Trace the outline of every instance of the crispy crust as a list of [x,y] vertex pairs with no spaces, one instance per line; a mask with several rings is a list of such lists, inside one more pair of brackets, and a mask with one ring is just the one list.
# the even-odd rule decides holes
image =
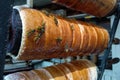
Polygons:
[[67,80],[74,80],[73,77],[72,73],[71,72],[67,67],[62,64],[58,65],[55,66],[57,67],[63,72],[66,77]]
[[89,74],[89,73],[86,66],[84,65],[82,61],[80,63],[78,62],[75,63],[75,62],[70,63],[73,64],[79,72],[79,76],[80,74],[81,76],[80,75],[81,79],[86,80],[88,80],[90,75]]
[[27,76],[22,73],[19,72],[17,73],[7,75],[4,79],[7,80],[18,80],[22,79],[25,80],[29,80]]
[[[95,0],[97,1],[91,0],[51,0],[55,3],[60,4],[69,8],[73,9],[77,11],[80,11],[86,13],[91,14],[98,17],[102,17],[106,16],[111,12],[115,10],[113,10],[116,6],[117,0]],[[93,6],[94,4],[94,8]]]
[[[92,52],[97,54],[100,53],[103,48],[104,42],[105,42],[104,33],[102,29],[102,27],[97,27],[93,24],[92,23],[92,27],[93,25],[96,31],[98,36],[96,37],[98,38],[97,41],[97,47],[96,47],[94,52]],[[98,48],[99,48],[99,49],[98,50]]]
[[92,24],[87,24],[88,29],[89,33],[89,42],[87,46],[88,46],[86,50],[87,52],[88,50],[91,54],[93,52],[97,45],[97,33],[94,27],[95,26],[90,25]]
[[63,72],[58,68],[54,66],[49,67],[45,68],[53,77],[55,80],[67,80]]
[[[78,71],[82,73],[83,77],[83,80],[89,80],[87,79],[92,80],[96,80],[97,78],[97,67],[95,66],[96,65],[87,60],[81,60],[79,61],[71,62],[74,66],[75,64],[75,66],[78,70]],[[87,74],[87,75],[86,76],[86,74]]]
[[81,78],[79,75],[79,73],[77,69],[76,70],[75,66],[70,63],[67,63],[63,65],[65,66],[71,71],[73,76],[73,80],[80,80]]
[[39,78],[37,79],[44,80],[55,80],[53,77],[47,70],[43,69],[38,69],[40,70],[32,70],[32,72],[36,74]]
[[[23,60],[42,59],[49,58],[62,57],[73,56],[82,55],[86,55],[90,53],[97,53],[97,54],[102,51],[107,47],[109,39],[109,35],[107,31],[105,29],[98,26],[80,21],[72,20],[65,19],[59,16],[50,15],[46,15],[46,14],[40,11],[33,9],[25,8],[23,8],[19,10],[23,28],[22,35],[22,39],[21,44],[18,55],[14,58],[16,59]],[[35,32],[29,36],[26,34],[31,30],[35,30]],[[40,33],[40,37],[36,40],[35,39],[37,35],[38,37]],[[42,33],[38,31],[39,29],[43,31]]]
[[[83,35],[83,39],[82,47],[81,51],[82,50],[81,52],[86,53],[86,49],[87,49],[88,46],[89,48],[88,44],[89,46],[89,42],[91,35],[91,33],[87,24],[87,23],[81,21],[78,23],[82,24],[83,29],[84,27],[84,32],[80,31],[82,32],[81,35]],[[89,52],[91,51],[87,51],[88,52]],[[81,28],[81,30],[82,30],[82,29]],[[83,33],[84,33],[85,34],[83,34]]]
[[97,69],[95,65],[96,64],[94,64],[87,60],[77,60],[79,61],[74,61],[69,63],[65,63],[54,66],[50,66],[42,69],[36,70],[27,71],[21,72],[10,74],[6,76],[5,75],[5,80],[23,80],[21,79],[28,80],[97,80]]

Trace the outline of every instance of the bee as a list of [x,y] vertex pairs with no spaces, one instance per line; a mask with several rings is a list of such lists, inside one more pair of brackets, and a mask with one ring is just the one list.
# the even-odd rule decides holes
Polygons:
[[67,53],[69,51],[69,47],[67,43],[65,46],[65,52]]
[[54,21],[57,26],[58,26],[58,21],[56,17],[54,17]]
[[30,29],[27,34],[28,37],[35,33],[35,29]]
[[62,37],[58,37],[57,39],[56,37],[56,42],[59,43],[61,43],[62,39]]

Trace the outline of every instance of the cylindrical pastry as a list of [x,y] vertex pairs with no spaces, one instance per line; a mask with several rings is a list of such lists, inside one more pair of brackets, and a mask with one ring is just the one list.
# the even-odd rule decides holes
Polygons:
[[52,0],[54,4],[55,3],[60,4],[72,9],[83,12],[94,15],[95,16],[100,17],[104,17],[114,12],[116,7],[117,1],[118,0]]
[[[83,76],[81,76],[83,80],[89,80],[87,79],[92,80],[97,80],[97,69],[94,64],[87,60],[83,60],[79,61],[71,62],[71,64],[72,64],[78,69],[79,73],[83,74],[81,75]],[[89,68],[88,69],[88,67],[89,67]]]
[[[41,80],[54,80],[52,75],[45,69],[41,69],[37,70],[33,70],[30,72],[32,72],[38,76],[39,77],[38,80],[40,79]],[[34,78],[33,77],[33,79],[34,79]]]
[[61,64],[55,66],[57,67],[63,72],[66,77],[67,80],[73,80],[73,76],[71,72],[65,65]]
[[21,73],[16,73],[8,75],[7,75],[4,80],[28,80],[28,77]]
[[55,80],[66,80],[66,76],[64,74],[60,69],[55,66],[51,66],[53,67],[49,67],[45,68],[53,77]]
[[5,80],[97,80],[97,69],[95,65],[89,61],[87,60],[77,60],[79,61],[74,61],[69,63],[65,63],[53,66],[50,66],[43,69],[29,71],[19,72],[7,75],[6,77],[5,75]]
[[8,52],[13,58],[21,60],[22,60],[43,59],[59,57],[64,57],[82,55],[87,55],[90,53],[95,53],[97,54],[101,52],[107,47],[109,39],[109,35],[106,29],[103,28],[96,25],[80,21],[77,21],[73,19],[65,19],[59,16],[57,16],[33,9],[25,8],[19,8],[13,10],[12,22],[12,26],[10,29],[9,33],[10,33],[8,45]]
[[64,65],[70,70],[73,76],[73,80],[75,80],[79,79],[80,80],[81,78],[81,77],[78,72],[78,70],[74,67],[75,66],[69,63],[65,63]]

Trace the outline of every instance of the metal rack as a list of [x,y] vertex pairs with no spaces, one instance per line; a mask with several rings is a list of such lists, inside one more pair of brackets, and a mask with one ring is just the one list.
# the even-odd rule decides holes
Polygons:
[[0,11],[1,9],[0,13],[1,17],[0,15],[0,80],[3,80],[3,76],[4,68],[5,61],[6,49],[7,38],[8,30],[8,25],[9,19],[11,14],[10,14],[12,10],[12,3],[14,3],[10,0],[3,0],[5,1],[1,1],[0,4]]
[[118,4],[117,7],[115,14],[114,12],[115,16],[115,17],[112,27],[110,34],[110,40],[108,46],[109,47],[105,50],[103,58],[101,65],[100,72],[98,79],[98,80],[102,80],[102,78],[104,71],[106,67],[106,64],[109,54],[110,53],[113,42],[115,35],[118,25],[120,18],[120,4]]
[[[0,15],[2,15],[0,18],[0,80],[3,80],[4,64],[5,64],[6,48],[7,42],[8,26],[9,20],[12,10],[12,4],[14,3],[13,0],[4,0],[0,2],[0,10],[2,10],[0,13]],[[98,80],[102,80],[102,78],[104,71],[106,67],[106,63],[111,49],[111,47],[113,43],[114,37],[116,32],[120,17],[120,4],[118,4],[117,7],[117,9],[115,13],[114,12],[115,17],[114,22],[112,26],[112,28],[110,34],[110,41],[108,47],[105,51],[104,53],[105,53],[102,61],[99,75]],[[31,2],[29,5],[32,4]]]

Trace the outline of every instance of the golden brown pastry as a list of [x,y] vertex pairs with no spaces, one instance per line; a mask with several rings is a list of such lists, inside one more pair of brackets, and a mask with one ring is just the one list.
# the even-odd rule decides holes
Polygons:
[[110,37],[108,36],[110,35],[106,34],[107,30],[103,29],[102,30],[104,34],[104,39],[105,37],[103,48],[101,51],[102,51],[107,48],[108,45],[105,43],[109,43],[109,38],[106,37]]
[[89,51],[90,53],[94,52],[95,47],[96,49],[97,43],[97,33],[94,27],[89,24],[85,24],[87,25],[88,33],[90,36],[89,37],[89,41],[86,48],[86,51]]
[[80,29],[76,20],[73,19],[70,21],[70,25],[73,36],[71,37],[73,37],[72,41],[71,50],[72,50],[71,55],[74,55],[72,56],[77,55],[78,55],[78,52],[82,50],[80,49],[79,48],[79,47],[81,43],[81,35],[82,35],[80,31]]
[[78,71],[75,67],[75,66],[69,63],[65,63],[64,66],[66,66],[70,71],[71,73],[72,71],[73,79],[74,80],[80,80],[81,78]]
[[[51,74],[45,69],[40,69],[38,70],[34,70],[30,71],[32,72],[38,76],[38,80],[40,79],[41,80],[55,80]],[[34,78],[33,77],[33,79],[34,79]]]
[[65,75],[64,74],[60,69],[55,66],[51,66],[46,68],[45,68],[53,77],[55,80],[67,80]]
[[80,78],[81,76],[81,80],[88,80],[89,78],[89,71],[87,71],[87,67],[81,62],[79,65],[79,63],[75,64],[77,63],[72,63],[77,69],[79,73],[80,76],[81,74]]
[[[88,28],[90,28],[87,26],[87,23],[84,23],[85,22],[79,21],[79,26],[81,31],[81,34],[83,36],[83,40],[81,39],[83,42],[81,43],[80,48],[83,48],[81,49],[82,51],[81,52],[86,53],[86,49],[87,49],[91,35],[90,30]],[[81,29],[81,28],[83,28]],[[83,33],[85,33],[83,34]],[[89,47],[89,48],[91,48]],[[84,32],[83,31],[84,31]],[[89,52],[89,51],[88,52]]]
[[86,13],[91,14],[98,17],[104,17],[113,12],[114,12],[115,7],[116,9],[117,0],[52,0],[54,4],[55,3],[60,4],[69,8],[73,9],[77,11],[85,12]]
[[[105,48],[104,44],[105,45],[106,38],[105,40],[105,37],[107,35],[103,35],[105,34],[103,30],[102,29],[104,28],[98,27],[97,27],[93,24],[92,24],[96,30],[97,32],[98,37],[97,42],[97,46],[95,50],[97,50],[92,53],[95,53],[102,52],[104,47],[104,50]],[[109,38],[108,39],[109,41]],[[98,48],[99,48],[99,49],[98,50]]]
[[[107,47],[109,39],[109,35],[107,31],[103,28],[96,25],[72,19],[65,19],[59,16],[56,16],[52,14],[47,14],[41,11],[40,11],[33,9],[25,8],[21,8],[15,14],[19,15],[21,22],[22,27],[20,28],[22,29],[21,32],[16,34],[14,32],[18,30],[14,30],[14,27],[19,28],[19,24],[18,26],[15,26],[13,23],[13,31],[11,31],[13,35],[11,36],[9,43],[10,47],[14,45],[13,49],[10,49],[10,51],[8,47],[8,53],[9,53],[15,56],[14,58],[16,59],[23,60],[42,59],[52,58],[59,57],[64,57],[82,55],[87,55],[91,53],[95,53],[97,54],[101,52]],[[15,17],[16,22],[14,21],[12,22],[16,24],[17,24],[19,19],[14,15],[13,18]],[[21,40],[17,40],[18,38],[11,37],[14,36],[16,35],[19,35]],[[18,42],[15,44],[13,44],[11,45],[11,42]],[[18,43],[19,41],[20,45],[16,44]],[[19,47],[17,50],[16,47]],[[21,37],[20,35],[18,34],[21,34]]]
[[69,63],[65,63],[53,66],[50,66],[43,69],[35,70],[20,72],[15,73],[7,75],[6,77],[5,75],[5,80],[97,80],[97,69],[95,65],[89,61],[87,60],[77,60],[79,61],[74,61]]
[[13,73],[15,74],[10,74],[6,76],[4,80],[29,80],[28,77],[21,73]]
[[73,80],[73,76],[71,70],[70,72],[69,68],[67,68],[64,64],[60,64],[55,66],[57,67],[63,72],[66,77],[67,80]]

